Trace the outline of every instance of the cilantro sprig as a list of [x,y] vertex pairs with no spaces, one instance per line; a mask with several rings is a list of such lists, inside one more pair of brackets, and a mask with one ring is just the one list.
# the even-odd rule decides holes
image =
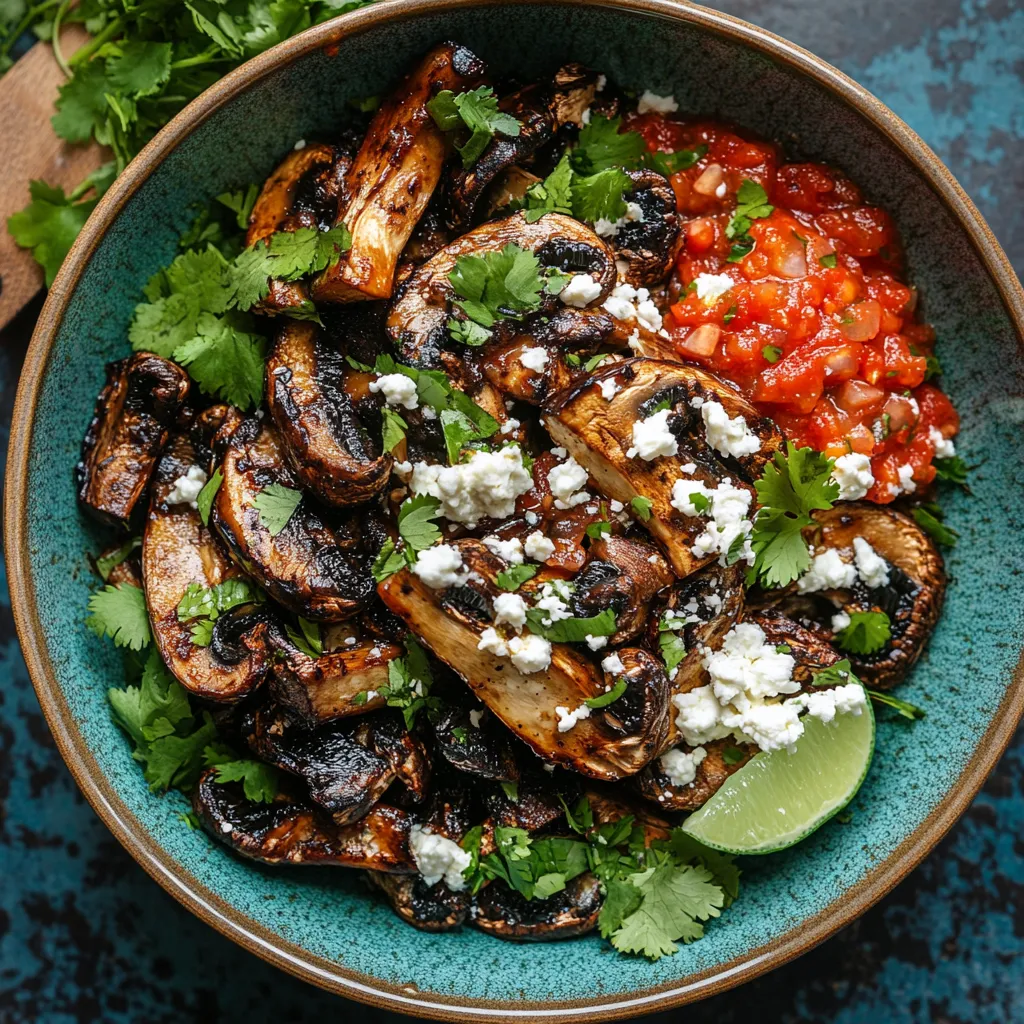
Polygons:
[[139,651],[151,643],[151,632],[144,592],[138,587],[127,582],[114,585],[108,584],[91,596],[88,602],[89,615],[86,620],[86,626],[99,637],[109,636],[117,647],[126,647],[133,651]]
[[208,588],[196,583],[189,584],[176,609],[179,622],[189,622],[192,641],[196,646],[210,646],[214,624],[220,615],[233,608],[248,604],[262,603],[264,599],[262,592],[248,580],[237,577]]
[[427,109],[442,132],[461,130],[464,135],[468,131],[468,137],[462,144],[455,147],[462,159],[464,168],[471,167],[479,158],[495,135],[499,133],[508,137],[518,137],[521,131],[521,123],[513,116],[499,110],[498,100],[491,87],[481,86],[476,89],[456,94],[449,90],[443,90],[427,103]]
[[882,611],[850,612],[850,623],[836,635],[836,642],[840,648],[858,655],[871,655],[884,648],[891,638],[891,623],[888,615]]
[[760,184],[750,179],[743,179],[736,196],[737,205],[726,229],[726,235],[732,242],[730,253],[727,258],[727,262],[738,262],[752,251],[755,243],[749,232],[753,220],[768,217],[774,210],[774,206],[769,203],[767,193]]
[[[387,706],[401,709],[406,727],[412,730],[419,712],[425,710],[432,716],[441,708],[441,701],[430,694],[433,678],[425,650],[412,637],[405,640],[406,654],[401,658],[392,660],[388,665],[388,682],[378,687],[378,694],[386,699]],[[364,691],[356,695],[355,704],[366,703],[369,695]]]

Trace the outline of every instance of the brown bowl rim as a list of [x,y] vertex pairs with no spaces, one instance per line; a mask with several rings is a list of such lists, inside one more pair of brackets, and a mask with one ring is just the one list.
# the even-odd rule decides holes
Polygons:
[[581,1018],[610,1020],[685,1004],[727,990],[788,962],[833,935],[882,898],[924,858],[965,811],[1008,744],[1024,711],[1024,658],[1019,662],[1001,703],[962,774],[946,798],[895,851],[831,904],[789,931],[723,965],[623,996],[515,1003],[425,993],[420,998],[417,984],[393,985],[313,955],[238,912],[174,861],[149,835],[103,776],[76,726],[52,668],[36,604],[28,541],[27,470],[34,415],[53,339],[86,264],[120,210],[151,173],[187,135],[233,97],[271,73],[310,52],[389,21],[474,6],[594,6],[683,21],[746,45],[804,74],[848,103],[900,148],[964,230],[995,285],[1024,346],[1024,290],[989,226],[951,173],[916,133],[875,97],[828,63],[777,35],[736,18],[681,0],[383,0],[376,4],[313,27],[242,65],[200,96],[161,130],[120,176],[94,210],[51,287],[26,354],[13,415],[4,507],[5,547],[16,628],[37,696],[61,753],[80,789],[117,839],[157,882],[194,914],[252,953],[310,983],[374,1006],[435,1019],[455,1021],[536,1018],[568,1024]]

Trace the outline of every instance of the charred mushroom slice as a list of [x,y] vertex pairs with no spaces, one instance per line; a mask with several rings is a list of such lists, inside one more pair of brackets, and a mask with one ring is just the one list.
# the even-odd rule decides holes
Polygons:
[[815,675],[841,660],[840,654],[816,632],[810,630],[778,611],[763,611],[746,617],[745,621],[753,622],[764,632],[766,644],[787,648],[795,662],[792,678],[806,688],[811,686]]
[[[605,693],[605,680],[593,663],[566,643],[552,643],[549,665],[541,671],[523,672],[509,658],[480,649],[481,638],[491,619],[491,603],[498,592],[493,580],[506,564],[473,539],[454,542],[464,561],[481,580],[447,592],[433,590],[407,568],[385,579],[378,588],[382,599],[440,659],[449,665],[502,722],[546,760],[571,765],[576,771],[595,778],[615,779],[635,772],[653,756],[664,734],[663,724],[655,724],[655,709],[641,717],[652,729],[623,735],[608,726],[601,715],[581,717],[571,729],[560,731],[558,706],[572,711],[584,705],[585,701]],[[650,699],[662,707],[668,696],[651,694]]]
[[[579,222],[559,214],[550,214],[531,224],[520,213],[501,220],[487,223],[465,234],[444,248],[415,271],[403,285],[393,304],[387,323],[387,331],[404,362],[419,366],[436,366],[441,353],[449,344],[447,324],[453,310],[454,290],[449,278],[459,257],[499,252],[509,243],[535,253],[542,264],[568,271],[588,272],[602,288],[594,303],[599,303],[610,293],[615,281],[614,256],[606,243]],[[511,325],[516,321],[501,321]]]
[[[823,592],[822,596],[835,602],[847,613],[882,610],[889,618],[891,638],[884,648],[871,655],[848,654],[854,671],[869,688],[888,689],[901,682],[918,659],[941,613],[946,583],[942,558],[932,541],[911,518],[886,506],[843,502],[826,512],[814,513],[821,530],[809,538],[817,554],[826,549],[838,549],[845,561],[853,560],[860,567],[857,583],[848,591]],[[887,572],[874,565],[867,548],[888,564]],[[823,615],[823,626],[829,623],[829,614]]]
[[376,693],[388,680],[388,662],[401,656],[402,650],[397,645],[380,642],[365,641],[313,658],[291,645],[278,644],[278,658],[273,667],[272,689],[279,703],[310,726],[379,709],[385,705],[385,699]]
[[[245,240],[246,246],[252,246],[279,231],[293,231],[300,227],[327,228],[333,220],[333,215],[324,223],[324,213],[337,205],[339,186],[349,161],[344,159],[336,170],[338,155],[332,146],[313,143],[289,153],[265,182],[253,207]],[[302,281],[289,282],[271,279],[268,295],[258,303],[256,310],[268,315],[312,309],[307,285]]]
[[511,738],[485,708],[460,707],[448,703],[433,724],[437,749],[449,764],[460,771],[486,779],[500,781],[514,781],[520,777]]
[[84,437],[80,461],[75,468],[79,502],[100,521],[113,525],[126,526],[145,489],[189,390],[189,380],[185,371],[173,363],[150,353],[140,352],[127,359],[108,365],[106,384],[99,394],[92,419]]
[[652,170],[643,169],[626,172],[634,184],[626,199],[640,209],[641,216],[618,226],[612,243],[618,259],[623,260],[628,264],[626,279],[633,286],[652,286],[664,280],[672,266],[678,249],[679,233],[679,221],[676,209],[676,196],[669,182],[660,174]]
[[[360,743],[387,761],[396,778],[404,786],[411,803],[420,803],[427,797],[432,775],[432,764],[425,742],[404,724],[402,716],[395,712],[388,711],[362,719],[357,723],[353,737]],[[445,799],[439,794],[437,799]]]
[[[672,826],[668,821],[653,813],[626,788],[631,783],[619,783],[601,786],[591,785],[586,788],[585,793],[596,825],[612,824],[626,817],[632,817],[637,825],[644,829],[645,845],[649,846],[653,841],[664,841],[670,839]],[[640,775],[641,779],[651,766]]]
[[338,828],[306,802],[283,797],[270,804],[252,802],[245,798],[240,783],[217,783],[215,767],[204,772],[193,794],[193,808],[208,833],[243,856],[267,864],[301,864],[369,869],[380,872],[414,873],[415,869],[408,846],[408,834],[414,820],[406,811],[386,805],[378,805],[356,824]]
[[494,787],[484,794],[484,802],[490,822],[495,826],[519,828],[532,833],[555,830],[558,825],[565,826],[565,806],[574,806],[580,795],[580,786],[576,776],[566,772],[551,773],[537,770],[531,766],[525,769],[514,790],[503,787]]
[[284,523],[272,523],[278,529],[272,534],[260,510],[261,496],[273,485],[299,496],[298,482],[286,463],[278,433],[269,423],[252,417],[232,434],[222,466],[223,480],[213,504],[212,521],[236,562],[286,608],[313,621],[339,621],[354,615],[364,608],[374,594],[370,566],[386,535],[374,516],[351,514],[333,527],[306,499],[301,500]]
[[395,913],[405,922],[422,931],[431,932],[446,932],[458,928],[468,917],[472,899],[466,891],[455,892],[448,887],[443,880],[429,887],[421,876],[400,875],[371,871],[368,875],[370,881],[382,891]]
[[758,751],[756,746],[727,738],[713,741],[696,748],[683,744],[650,763],[637,777],[637,785],[642,795],[649,800],[656,802],[662,810],[678,812],[698,810],[721,787],[729,776],[745,764]]
[[475,926],[497,938],[525,942],[552,941],[580,936],[595,929],[603,900],[598,880],[591,873],[585,873],[568,882],[562,891],[546,899],[528,900],[499,880],[483,888],[474,898],[472,921]]
[[461,92],[478,84],[486,66],[465,48],[449,41],[434,48],[376,112],[345,182],[346,201],[338,212],[338,222],[344,222],[353,237],[350,251],[341,261],[323,272],[313,281],[312,294],[317,302],[350,302],[391,297],[397,261],[438,184],[445,157],[445,140],[427,108],[427,103],[442,90]]
[[623,735],[645,735],[657,750],[662,747],[668,734],[670,713],[669,708],[670,686],[663,665],[643,648],[620,648],[609,657],[618,659],[618,666],[611,668],[607,657],[603,662],[607,693],[623,682],[627,685],[620,696],[598,712],[608,727]]
[[329,505],[339,508],[367,502],[386,487],[394,460],[367,434],[345,389],[346,364],[342,353],[330,344],[322,331],[309,322],[290,322],[280,329],[266,366],[267,401],[288,461],[304,486]]
[[211,637],[205,645],[194,643],[190,621],[179,614],[179,605],[190,587],[217,591],[231,579],[241,585],[243,578],[213,534],[208,531],[187,495],[178,494],[179,483],[195,464],[195,450],[184,436],[173,437],[155,472],[151,504],[144,533],[141,558],[146,597],[154,638],[164,662],[181,684],[193,695],[217,702],[236,702],[252,692],[264,678],[270,662],[267,638],[267,622],[263,616],[250,616],[246,621],[224,620],[240,627],[228,645],[225,623],[217,618],[218,635],[216,644]]

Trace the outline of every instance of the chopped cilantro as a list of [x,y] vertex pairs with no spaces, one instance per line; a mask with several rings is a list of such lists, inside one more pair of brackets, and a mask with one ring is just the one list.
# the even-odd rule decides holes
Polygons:
[[258,511],[261,523],[274,538],[282,532],[303,499],[302,492],[277,483],[271,483],[254,497],[253,504]]
[[868,655],[873,654],[884,648],[891,638],[890,620],[887,614],[881,611],[850,612],[850,624],[837,634],[836,641],[840,648],[858,655]]
[[528,188],[522,203],[525,218],[528,223],[533,223],[547,213],[554,212],[569,215],[573,213],[571,188],[574,177],[574,172],[567,151],[551,173],[541,182],[536,183]]
[[707,145],[702,144],[694,149],[685,149],[673,152],[665,152],[650,150],[643,154],[642,161],[645,166],[667,177],[693,166],[706,155],[708,149]]
[[453,340],[471,347],[478,347],[487,343],[493,334],[490,330],[471,320],[459,320],[453,317],[449,319],[447,326],[450,335]]
[[912,721],[922,719],[926,716],[926,712],[918,706],[889,694],[872,690],[866,690],[868,696],[877,703],[893,708],[903,717]]
[[97,558],[95,562],[96,570],[102,580],[106,582],[114,568],[121,564],[137,549],[141,546],[141,537],[132,537],[108,555]]
[[429,495],[418,495],[406,499],[399,508],[397,524],[400,536],[409,550],[415,552],[431,547],[441,538],[440,529],[434,521],[439,515],[440,503],[438,499]]
[[772,364],[776,363],[781,357],[783,353],[780,347],[768,344],[764,346],[762,350],[762,355],[765,360]]
[[89,615],[86,620],[86,626],[98,636],[109,636],[117,646],[139,651],[151,642],[151,633],[148,613],[144,594],[140,588],[131,584],[122,583],[114,585],[108,584],[93,594],[88,602]]
[[511,566],[497,574],[496,581],[499,588],[506,591],[515,591],[525,582],[533,577],[539,571],[539,566],[527,564],[521,564]]
[[589,538],[598,539],[610,535],[611,531],[611,524],[606,520],[602,520],[597,522],[589,524],[586,528],[585,533]]
[[537,256],[510,242],[499,252],[487,252],[481,256],[467,255],[458,258],[449,278],[457,296],[456,305],[472,320],[483,327],[490,328],[500,319],[520,317],[539,308],[541,294],[545,285]]
[[306,619],[301,616],[297,616],[298,626],[298,631],[291,624],[285,623],[286,633],[290,641],[303,653],[314,660],[323,654],[323,643],[319,624]]
[[653,502],[651,499],[641,496],[636,496],[630,500],[631,511],[642,521],[646,522],[650,520],[652,514]]
[[733,766],[743,761],[746,755],[744,751],[740,748],[735,746],[726,746],[722,751],[724,763],[728,766]]
[[407,561],[404,552],[396,549],[394,539],[388,538],[382,546],[372,566],[372,574],[376,583],[381,583],[385,579],[399,571],[407,565]]
[[614,611],[609,608],[592,617],[572,617],[553,622],[545,627],[543,621],[547,616],[544,610],[530,607],[527,612],[527,628],[532,632],[552,642],[584,642],[587,636],[612,636],[616,629],[616,617]]
[[586,699],[584,702],[586,706],[592,709],[598,709],[606,707],[620,698],[627,688],[628,683],[625,678],[619,678],[610,690],[591,698]]
[[691,493],[688,499],[695,509],[698,514],[706,514],[711,507],[711,503],[708,497],[698,492]]
[[272,803],[279,789],[279,774],[277,769],[271,765],[251,759],[239,758],[229,749],[212,745],[205,748],[204,757],[207,766],[216,768],[216,781],[220,783],[242,782],[245,799],[255,802]]
[[378,694],[386,699],[387,706],[401,709],[407,728],[412,728],[420,711],[424,709],[433,714],[440,706],[440,700],[430,695],[433,679],[425,651],[411,636],[405,640],[406,655],[388,663],[388,683],[378,687]]
[[575,170],[580,174],[589,175],[614,167],[631,169],[637,166],[647,151],[643,138],[636,132],[621,132],[621,117],[609,119],[595,113],[588,124],[581,129],[577,146],[570,152],[570,159]]
[[859,683],[860,681],[853,672],[849,659],[843,659],[830,666],[815,673],[812,678],[812,686],[821,687],[844,685],[849,682]]
[[467,743],[468,739],[468,730],[464,727],[453,727],[451,731],[456,741],[461,744]]
[[385,404],[381,409],[382,425],[382,447],[384,452],[391,453],[405,438],[405,432],[408,426],[404,418],[394,409]]
[[931,505],[927,507],[921,506],[913,509],[913,517],[920,527],[940,545],[951,547],[956,545],[959,538],[958,532],[944,524],[936,513],[938,507]]
[[204,526],[208,526],[213,502],[223,481],[223,471],[218,467],[203,487],[196,499],[201,520]]
[[969,470],[967,465],[961,457],[956,456],[945,458],[937,458],[932,462],[936,472],[936,479],[957,485],[969,491],[967,480]]
[[514,781],[501,781],[500,786],[507,799],[513,803],[517,803],[519,798],[518,789],[518,782]]
[[470,167],[478,160],[496,133],[511,137],[519,137],[522,124],[514,117],[499,110],[497,97],[489,86],[481,86],[474,90],[456,94],[449,90],[440,91],[427,105],[427,109],[442,131],[468,130],[470,137],[461,145],[456,145],[464,167]]
[[626,213],[626,203],[623,197],[624,193],[632,190],[632,181],[624,171],[617,167],[610,167],[587,176],[576,176],[571,187],[571,198],[572,212],[576,219],[595,224],[598,220],[616,221]]
[[726,236],[733,242],[727,262],[738,262],[754,248],[754,241],[748,233],[753,220],[768,217],[774,210],[774,206],[768,203],[768,195],[760,184],[750,179],[743,179],[737,193],[737,205],[726,229]]
[[834,252],[820,256],[819,263],[822,267],[833,269],[837,267],[837,256]]
[[723,324],[729,324],[735,317],[737,313],[737,306],[734,304],[729,307],[723,318]]

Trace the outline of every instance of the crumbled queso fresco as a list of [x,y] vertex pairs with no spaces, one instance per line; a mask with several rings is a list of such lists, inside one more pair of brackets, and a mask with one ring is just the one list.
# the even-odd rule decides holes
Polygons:
[[426,826],[414,824],[409,831],[409,847],[418,870],[427,886],[433,886],[443,879],[448,888],[454,891],[461,891],[467,884],[462,872],[471,865],[471,855],[454,842],[429,830]]
[[675,456],[678,452],[678,441],[668,426],[668,419],[671,414],[671,409],[663,409],[644,419],[635,421],[632,430],[633,446],[626,451],[627,459],[638,456],[646,461],[651,461],[662,456]]
[[197,499],[208,478],[206,473],[200,466],[194,465],[189,467],[188,471],[174,481],[171,491],[167,494],[166,503],[170,505],[187,504],[193,508],[197,508]]
[[[752,498],[748,490],[734,486],[730,478],[725,478],[713,489],[693,479],[681,478],[674,482],[670,504],[685,515],[693,517],[704,515],[708,517],[703,531],[695,540],[692,551],[697,558],[718,552],[720,564],[727,564],[730,551],[737,555],[734,545],[740,545],[737,556],[752,565],[755,557],[750,544],[751,522],[748,517]],[[699,512],[693,499],[695,495],[700,495],[710,503],[707,512]]]
[[680,787],[691,785],[695,780],[698,768],[708,755],[704,747],[699,746],[688,752],[677,748],[667,751],[660,759],[660,767],[662,771],[668,778],[672,787]]
[[587,501],[591,496],[584,489],[588,479],[588,473],[574,458],[570,456],[550,470],[547,477],[550,490],[554,499],[556,508],[567,509]]
[[750,455],[758,451],[761,446],[760,438],[749,428],[744,416],[729,417],[724,407],[718,401],[704,400],[700,407],[700,411],[705,427],[706,436],[709,444],[721,454],[737,458]]
[[869,589],[885,586],[889,581],[889,564],[876,553],[868,541],[861,537],[854,537],[852,550],[827,548],[813,555],[810,567],[797,581],[798,593],[811,593],[826,590],[848,589],[854,586],[859,579]]
[[393,373],[379,376],[368,385],[370,391],[383,394],[388,405],[402,406],[410,411],[419,407],[416,383],[407,375],[400,373]]
[[584,308],[597,299],[602,290],[602,286],[588,274],[574,274],[559,294],[559,297],[564,304],[577,308]]

